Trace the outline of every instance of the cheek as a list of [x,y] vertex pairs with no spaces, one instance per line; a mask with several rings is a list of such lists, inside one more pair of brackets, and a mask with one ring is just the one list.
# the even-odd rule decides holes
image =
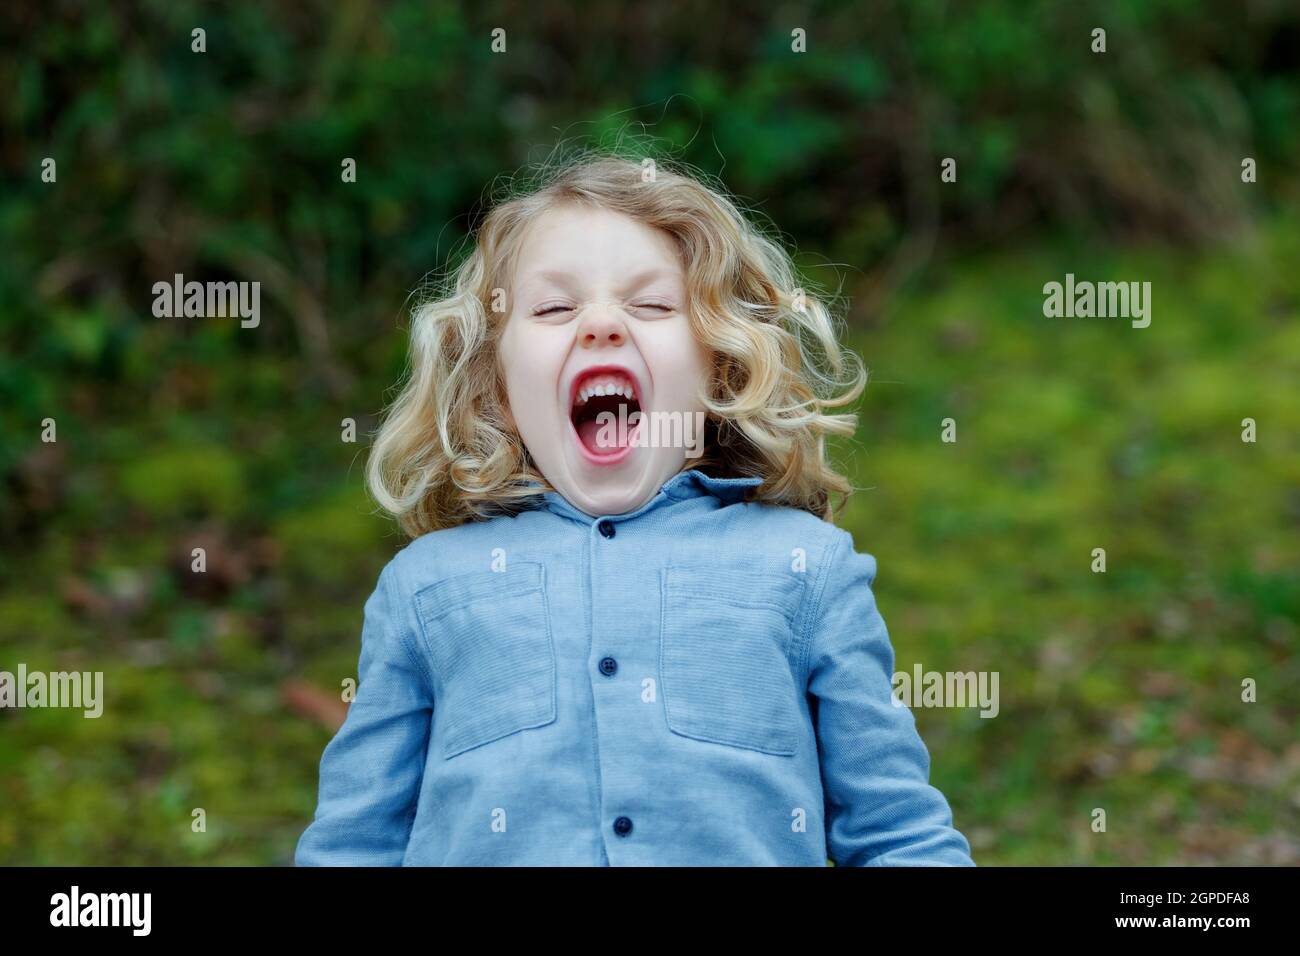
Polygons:
[[512,404],[517,406],[516,413],[527,413],[527,407],[535,405],[538,396],[553,393],[563,359],[562,349],[557,353],[555,337],[546,335],[547,329],[530,322],[517,320],[512,316],[503,331],[498,351],[500,371]]
[[697,394],[705,388],[711,371],[710,352],[693,336],[688,322],[683,319],[679,327],[674,329],[660,341],[658,352],[662,366],[661,379],[672,393],[673,404],[697,406]]
[[516,429],[526,422],[526,414],[524,422],[520,421],[519,412],[527,410],[528,404],[525,397],[530,390],[530,383],[526,380],[527,364],[520,360],[520,356],[527,354],[526,347],[516,323],[511,321],[503,331],[498,348],[498,373],[504,389],[507,412]]
[[527,324],[519,321],[512,316],[502,331],[498,349],[500,372],[509,389],[513,391],[516,383],[528,366],[520,360],[521,356],[529,354],[528,331]]
[[703,387],[711,374],[712,359],[710,351],[690,333],[688,327],[689,343],[688,347],[696,384]]

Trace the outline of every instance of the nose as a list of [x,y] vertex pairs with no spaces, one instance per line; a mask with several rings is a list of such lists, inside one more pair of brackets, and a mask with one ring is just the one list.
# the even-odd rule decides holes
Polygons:
[[626,343],[627,331],[617,309],[594,306],[586,309],[577,332],[579,345],[586,349],[605,347],[619,347]]

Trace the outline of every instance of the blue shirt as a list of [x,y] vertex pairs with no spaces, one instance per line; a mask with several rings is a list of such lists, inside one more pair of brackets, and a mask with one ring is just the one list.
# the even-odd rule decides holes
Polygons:
[[910,710],[892,701],[893,650],[872,593],[876,559],[855,551],[850,534],[801,510],[741,500],[760,479],[716,479],[692,469],[673,476],[647,505],[627,514],[592,518],[550,491],[531,510],[425,534],[409,543],[385,566],[365,607],[357,692],[344,723],[322,754],[317,812],[296,846],[297,865],[827,865],[975,865],[943,794],[928,783],[929,757]]

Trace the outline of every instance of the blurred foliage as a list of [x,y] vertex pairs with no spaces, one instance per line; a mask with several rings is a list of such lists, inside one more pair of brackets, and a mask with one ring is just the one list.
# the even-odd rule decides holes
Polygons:
[[[1300,275],[1277,264],[1300,259],[1300,220],[1291,217],[1244,242],[1202,250],[1086,253],[1077,243],[1039,244],[1015,253],[977,254],[936,278],[934,291],[898,302],[886,321],[853,337],[872,370],[858,437],[840,446],[858,488],[843,522],[880,564],[875,590],[895,647],[897,670],[999,671],[1002,711],[992,720],[972,712],[916,710],[918,725],[934,759],[932,779],[948,796],[981,864],[1295,864],[1300,862],[1300,452]],[[1145,330],[1122,319],[1044,319],[1041,313],[1043,276],[1141,275],[1153,282],[1153,321]],[[1241,441],[1241,420],[1250,416],[1269,431],[1252,444]],[[1106,835],[1090,832],[1090,812],[1100,806],[1109,814]],[[1241,682],[1249,676],[1259,685],[1259,704],[1241,703]],[[957,442],[939,442],[942,418],[957,419]],[[1092,574],[1092,550],[1106,549],[1107,573]]]
[[[844,521],[881,563],[878,593],[903,668],[1000,671],[1002,715],[917,711],[940,785],[982,863],[1300,863],[1297,624],[1300,619],[1298,333],[1300,13],[1290,2],[945,3],[809,4],[768,11],[727,6],[392,3],[210,4],[140,0],[98,4],[17,2],[0,11],[0,238],[0,668],[107,670],[109,720],[50,710],[0,711],[0,863],[284,863],[314,807],[317,763],[329,733],[292,681],[331,697],[355,667],[362,602],[400,539],[363,494],[364,438],[405,362],[404,303],[426,273],[452,266],[493,188],[561,143],[647,145],[720,177],[796,247],[805,277],[851,301],[851,339],[873,370],[857,439],[838,448],[860,488]],[[1041,285],[1064,275],[1153,281],[1154,323],[1043,319]],[[262,282],[262,324],[152,317],[152,285],[174,276]],[[1239,703],[1242,676],[1260,681],[1260,704]],[[958,444],[937,442],[940,419],[958,418]],[[1110,832],[1090,834],[1088,812],[1108,807]],[[1108,574],[1088,573],[1091,548],[1108,548]],[[187,569],[196,546],[209,554],[201,585]],[[939,161],[958,158],[958,183],[940,184]],[[191,808],[207,809],[208,833],[190,833]],[[1238,439],[1245,416],[1259,421],[1258,444]],[[359,444],[339,441],[342,419],[356,419]],[[1244,156],[1258,160],[1259,182],[1240,182]],[[57,159],[57,184],[40,181],[42,158]],[[807,30],[808,53],[790,53],[793,28]],[[1107,53],[1090,52],[1093,27],[1107,29]],[[357,159],[357,183],[340,182],[343,158]],[[58,443],[40,443],[44,418],[57,420]],[[507,53],[489,50],[493,28],[507,30]],[[207,53],[190,52],[193,28],[206,29]]]

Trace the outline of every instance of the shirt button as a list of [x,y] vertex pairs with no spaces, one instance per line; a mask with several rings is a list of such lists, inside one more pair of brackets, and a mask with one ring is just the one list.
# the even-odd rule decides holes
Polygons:
[[617,835],[624,837],[628,835],[633,830],[633,822],[628,816],[619,816],[614,822],[614,830]]
[[613,676],[616,672],[618,667],[617,662],[613,657],[608,656],[601,659],[599,663],[599,668],[602,673],[607,676]]
[[601,534],[608,539],[612,539],[615,535],[615,528],[613,523],[607,520],[602,520],[598,525],[598,529]]

